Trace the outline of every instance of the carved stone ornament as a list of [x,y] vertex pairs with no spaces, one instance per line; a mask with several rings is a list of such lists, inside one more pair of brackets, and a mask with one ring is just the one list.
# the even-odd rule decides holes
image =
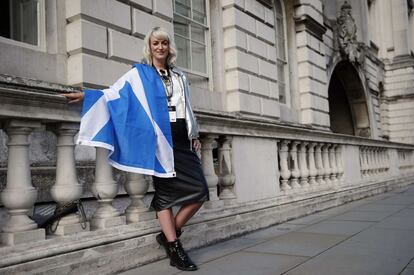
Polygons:
[[352,7],[346,0],[341,8],[341,10],[337,19],[338,27],[338,35],[340,52],[343,57],[347,59],[351,62],[355,64],[362,64],[363,60],[363,52],[362,48],[360,44],[357,40],[357,29],[354,18],[352,16],[351,11]]

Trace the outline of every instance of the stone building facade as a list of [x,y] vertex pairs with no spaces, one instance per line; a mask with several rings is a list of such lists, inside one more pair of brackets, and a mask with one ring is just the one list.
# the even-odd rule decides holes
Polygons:
[[[188,227],[184,236],[189,247],[196,247],[357,199],[412,183],[414,172],[414,36],[413,1],[404,0],[98,0],[14,0],[1,2],[0,53],[0,142],[1,227],[0,272],[92,272],[115,273],[159,258],[162,254],[155,244],[154,235],[159,229],[147,202],[151,195],[151,179],[136,175],[116,172],[114,176],[105,159],[107,152],[73,145],[80,121],[80,106],[69,106],[60,94],[85,88],[102,88],[110,85],[142,58],[143,38],[152,27],[161,26],[174,34],[179,56],[176,64],[185,71],[190,79],[192,100],[201,129],[201,160],[209,186],[211,199]],[[64,219],[53,234],[40,229],[29,217],[35,202],[66,202],[80,197],[97,198],[86,228],[75,214]],[[111,205],[116,195],[131,202],[125,210]],[[54,236],[62,236],[56,243]]]

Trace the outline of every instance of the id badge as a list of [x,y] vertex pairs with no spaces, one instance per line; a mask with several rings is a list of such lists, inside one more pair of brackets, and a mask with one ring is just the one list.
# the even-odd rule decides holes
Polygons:
[[170,122],[176,122],[177,116],[176,110],[176,106],[168,106],[169,116]]

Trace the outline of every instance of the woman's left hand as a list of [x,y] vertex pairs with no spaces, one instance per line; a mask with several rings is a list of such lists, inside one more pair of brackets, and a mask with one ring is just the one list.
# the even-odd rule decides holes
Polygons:
[[201,144],[200,140],[196,139],[193,139],[193,148],[197,151],[201,149]]

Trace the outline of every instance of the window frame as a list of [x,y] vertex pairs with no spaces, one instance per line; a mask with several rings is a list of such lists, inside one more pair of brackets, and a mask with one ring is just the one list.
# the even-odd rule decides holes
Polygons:
[[[277,84],[279,96],[278,99],[279,103],[285,105],[290,106],[290,93],[288,69],[288,59],[289,59],[288,55],[288,51],[287,26],[285,8],[284,4],[282,0],[273,0],[273,7],[275,22],[274,24],[276,40],[275,42],[276,56],[276,67],[278,76],[277,80]],[[284,60],[279,57],[279,45],[278,41],[279,37],[279,30],[277,21],[280,17],[281,14],[282,20],[283,35],[284,55]],[[279,84],[283,82],[284,88],[284,95],[285,99],[284,102],[280,101],[280,93]],[[283,81],[280,81],[279,76],[279,64],[283,64]],[[276,1],[278,1],[281,8],[281,12],[282,13],[278,14]]]
[[[46,12],[45,5],[45,0],[36,0],[38,4],[37,15],[37,39],[38,41],[37,45],[35,45],[5,37],[1,36],[0,37],[0,43],[10,44],[10,45],[41,51],[46,51],[46,20],[45,16]],[[14,0],[8,0],[10,4]],[[11,9],[9,12],[11,13]]]
[[[184,20],[188,23],[196,25],[204,29],[205,45],[205,56],[206,72],[195,71],[193,68],[193,63],[191,58],[190,63],[190,68],[182,67],[177,65],[182,71],[190,75],[193,75],[201,78],[205,78],[208,89],[212,89],[211,77],[212,73],[211,58],[211,47],[210,43],[211,39],[210,22],[210,1],[205,1],[206,9],[206,21],[205,25],[188,17],[178,13],[175,10],[175,0],[173,0],[173,27],[176,21],[175,18],[178,17]],[[191,43],[194,42],[203,45],[197,41],[191,39],[191,30],[189,30],[189,36],[185,37],[179,34],[173,33],[174,37],[178,36],[189,41],[189,50],[190,56],[192,53],[192,47]],[[190,16],[192,16],[193,10],[192,6],[193,0],[190,0]]]

